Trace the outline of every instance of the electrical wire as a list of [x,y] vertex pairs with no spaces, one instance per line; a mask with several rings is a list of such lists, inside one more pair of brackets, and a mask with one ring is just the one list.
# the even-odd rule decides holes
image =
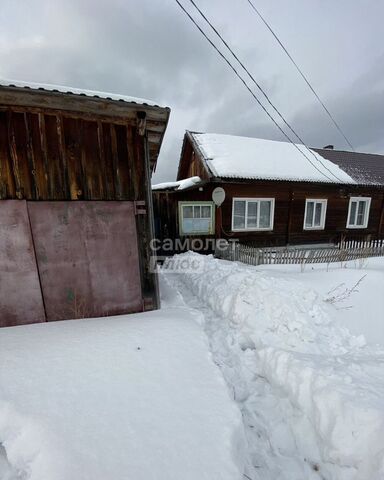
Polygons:
[[227,64],[243,84],[250,93],[254,99],[275,125],[283,135],[309,162],[316,170],[331,182],[335,181],[318,168],[292,140],[272,116],[258,98],[243,78],[232,64],[218,48],[214,43],[207,35],[190,14],[184,7],[179,0],[175,0],[178,5],[204,37]]
[[253,10],[259,17],[271,33],[295,67],[298,72],[312,92],[327,114],[336,128],[342,136],[351,149],[354,151],[354,147],[353,146],[346,136],[338,123],[328,109],[325,104],[321,99],[316,91],[297,63],[293,58],[277,35],[269,24],[261,14],[259,10],[255,6],[251,0],[247,0],[247,1]]
[[246,73],[262,94],[269,104],[277,114],[283,122],[295,136],[298,140],[314,158],[318,162],[320,162],[323,167],[340,182],[342,183],[342,180],[324,164],[318,156],[307,146],[303,140],[299,135],[288,122],[277,108],[272,102],[267,94],[254,77],[246,67],[223,37],[210,21],[201,10],[193,0],[189,0],[205,21],[218,37],[235,59],[240,65]]

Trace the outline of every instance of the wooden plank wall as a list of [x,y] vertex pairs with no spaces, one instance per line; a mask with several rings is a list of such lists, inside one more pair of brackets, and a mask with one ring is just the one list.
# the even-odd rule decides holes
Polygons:
[[63,113],[32,113],[28,111],[14,111],[10,108],[2,107],[0,111],[0,199],[55,200],[135,200],[135,187],[144,181],[143,173],[134,167],[135,162],[141,163],[139,159],[133,157],[136,143],[144,144],[144,137],[139,137],[134,126],[102,121],[95,116],[94,120],[88,120],[74,115],[68,116]]
[[144,209],[147,214],[135,216],[137,236],[139,243],[139,253],[140,271],[144,308],[151,309],[158,305],[157,280],[150,263],[152,253],[150,249],[152,213],[152,203],[147,201],[150,197],[150,164],[153,153],[148,130],[139,135],[136,123],[136,111],[134,120],[104,116],[102,111],[90,115],[79,112],[54,110],[47,108],[32,109],[28,107],[2,105],[0,109],[0,200],[15,199],[22,199],[34,201],[92,200],[120,200],[145,202]]
[[[212,183],[204,185],[201,191],[197,189],[177,192],[154,192],[155,204],[155,220],[157,227],[157,232],[160,237],[178,237],[177,222],[177,207],[178,201],[202,201],[211,200],[212,190],[217,186],[223,187],[226,192],[226,198],[221,208],[222,223],[216,222],[216,238],[236,238],[242,243],[260,247],[279,246],[290,244],[330,243],[339,241],[343,238],[348,239],[362,239],[367,237],[378,238],[384,237],[383,220],[384,190],[376,187],[370,187],[306,184],[301,184],[290,182],[259,182],[250,183]],[[232,232],[231,228],[232,208],[232,197],[256,197],[275,198],[274,227],[272,231],[252,232]],[[372,198],[370,210],[368,227],[364,229],[346,229],[349,201],[350,196],[368,196]],[[325,230],[304,230],[303,227],[306,198],[328,199]]]

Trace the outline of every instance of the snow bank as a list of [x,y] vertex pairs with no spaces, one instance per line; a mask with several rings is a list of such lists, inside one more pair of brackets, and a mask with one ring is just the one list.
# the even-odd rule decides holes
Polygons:
[[179,181],[171,182],[166,182],[158,184],[152,185],[152,190],[161,190],[165,189],[182,190],[192,187],[201,183],[202,183],[201,177],[195,176],[194,177],[190,177]]
[[202,314],[181,306],[160,311],[128,316],[59,322],[0,329],[0,478],[38,480],[104,480],[108,479],[211,480],[230,480],[242,478],[244,445],[242,424],[239,410],[230,398],[223,377],[211,360],[205,336],[200,326]]
[[363,335],[370,344],[380,344],[384,346],[384,301],[383,288],[379,288],[384,284],[384,257],[375,257],[353,261],[329,264],[318,264],[308,265],[303,272],[298,265],[263,265],[258,268],[272,277],[288,276],[309,284],[325,299],[334,298],[332,312],[332,317],[336,319],[338,323],[345,326],[355,335]]
[[230,178],[281,180],[344,183],[357,183],[337,165],[323,157],[313,150],[308,149],[303,145],[295,145],[291,143],[254,138],[219,134],[206,134],[191,133],[194,139],[198,145],[208,165],[214,176]]
[[[199,306],[205,314],[206,328],[215,360],[221,367],[224,375],[242,409],[249,443],[248,462],[248,474],[251,478],[296,480],[301,479],[321,478],[329,480],[384,479],[384,351],[366,345],[363,336],[354,336],[331,319],[332,310],[317,293],[289,276],[272,276],[253,267],[188,253],[183,255],[198,258],[202,266],[198,273],[186,270],[167,274],[167,263],[164,268],[167,279],[182,292],[187,302],[195,307]],[[172,261],[172,272],[177,264]]]

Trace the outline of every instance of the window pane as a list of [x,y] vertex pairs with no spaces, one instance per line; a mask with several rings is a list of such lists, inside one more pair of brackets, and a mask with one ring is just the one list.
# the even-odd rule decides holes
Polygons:
[[210,219],[194,219],[194,232],[209,233],[210,227]]
[[355,225],[355,221],[357,205],[357,202],[353,201],[354,202],[351,202],[350,214],[349,221],[349,225]]
[[315,213],[314,222],[314,226],[319,227],[321,226],[321,217],[323,204],[318,202],[318,203],[315,204]]
[[356,224],[360,226],[364,225],[365,214],[366,208],[366,203],[365,201],[361,201],[358,203],[358,207],[357,220]]
[[233,223],[234,228],[237,229],[245,228],[245,201],[234,201]]
[[183,218],[193,218],[193,210],[192,206],[183,206]]
[[307,202],[307,208],[306,215],[305,226],[309,228],[313,226],[313,220],[314,206],[314,202],[310,201],[311,202]]
[[259,227],[262,228],[270,228],[271,226],[271,206],[272,202],[270,201],[261,201],[260,204],[260,216]]
[[257,228],[257,223],[258,207],[258,203],[256,202],[248,202],[247,223],[247,228]]
[[200,206],[195,206],[193,207],[194,213],[193,217],[196,218],[200,218]]
[[201,206],[201,218],[211,218],[211,206],[207,205],[203,206]]

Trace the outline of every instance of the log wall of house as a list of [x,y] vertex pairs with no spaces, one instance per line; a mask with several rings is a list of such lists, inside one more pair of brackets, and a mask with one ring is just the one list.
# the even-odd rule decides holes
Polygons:
[[[226,193],[226,198],[220,209],[216,209],[216,238],[237,238],[243,243],[248,243],[258,246],[277,246],[293,244],[330,243],[339,240],[343,237],[353,239],[364,238],[369,236],[382,238],[384,234],[384,190],[377,187],[322,185],[310,183],[278,182],[256,182],[249,183],[244,182],[232,183],[210,183],[198,188],[177,192],[154,192],[155,218],[157,229],[158,238],[179,238],[178,223],[178,201],[211,201],[213,189],[219,186],[223,187]],[[232,212],[232,200],[235,197],[275,198],[274,225],[272,231],[262,231],[232,232],[231,228]],[[363,196],[371,197],[371,202],[368,225],[366,229],[350,229],[346,228],[350,196]],[[306,198],[321,199],[328,199],[324,230],[304,230],[303,226],[304,220]]]

